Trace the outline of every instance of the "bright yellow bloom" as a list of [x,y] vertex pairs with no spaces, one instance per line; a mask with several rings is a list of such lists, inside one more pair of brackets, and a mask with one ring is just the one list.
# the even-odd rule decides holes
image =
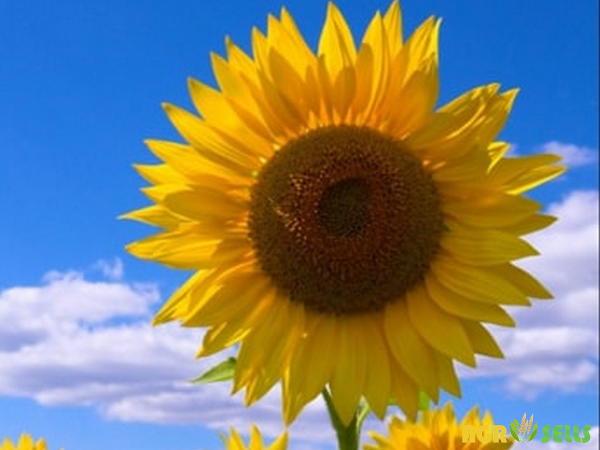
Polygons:
[[[376,443],[364,445],[364,450],[498,450],[505,450],[510,448],[514,442],[508,432],[501,439],[498,434],[495,443],[491,429],[493,422],[491,412],[486,412],[481,419],[477,406],[467,413],[459,425],[451,403],[447,403],[442,409],[423,411],[419,422],[406,421],[393,417],[389,426],[389,438],[370,431],[369,435]],[[471,425],[476,431],[481,426],[489,427],[490,432],[485,437],[493,439],[490,443],[482,443],[474,436],[473,443],[463,443],[463,427]]]
[[36,443],[29,434],[22,434],[16,446],[10,439],[6,438],[4,440],[0,446],[0,450],[47,450],[47,446],[44,440],[40,438]]
[[235,429],[231,429],[231,433],[229,437],[224,439],[224,441],[227,450],[286,450],[287,448],[288,438],[287,433],[283,433],[269,446],[264,446],[260,430],[254,425],[252,425],[251,430],[250,441],[248,446],[245,445],[242,439]]
[[199,356],[207,356],[240,343],[233,390],[245,389],[249,405],[282,380],[284,417],[288,423],[327,386],[341,420],[349,423],[362,396],[381,418],[391,396],[411,418],[416,414],[420,388],[437,402],[440,388],[460,396],[453,360],[475,367],[475,354],[502,357],[500,349],[481,322],[514,327],[514,321],[500,305],[530,305],[530,298],[550,298],[548,291],[511,261],[538,254],[521,236],[548,226],[555,219],[540,213],[540,204],[520,194],[562,173],[553,154],[507,159],[508,143],[493,141],[504,125],[516,95],[516,90],[501,92],[497,83],[476,88],[434,111],[438,90],[438,20],[429,18],[403,43],[399,3],[394,2],[385,14],[375,14],[358,48],[340,11],[330,2],[316,55],[308,46],[285,8],[278,19],[269,15],[267,34],[252,30],[252,58],[227,39],[227,58],[211,55],[219,90],[190,79],[191,98],[201,117],[167,104],[165,110],[186,144],[149,140],[148,146],[165,164],[136,166],[141,175],[154,185],[143,190],[155,204],[125,216],[163,228],[160,233],[127,246],[131,254],[178,268],[198,271],[164,304],[154,323],[180,320],[185,327],[208,327]]

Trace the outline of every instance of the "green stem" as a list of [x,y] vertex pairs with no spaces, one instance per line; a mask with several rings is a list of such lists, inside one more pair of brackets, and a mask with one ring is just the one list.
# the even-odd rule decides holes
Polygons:
[[367,405],[361,405],[355,413],[351,421],[348,426],[344,425],[336,411],[330,394],[326,388],[322,392],[329,414],[332,425],[335,429],[338,443],[338,450],[359,450],[360,435],[363,421],[369,413],[369,409]]

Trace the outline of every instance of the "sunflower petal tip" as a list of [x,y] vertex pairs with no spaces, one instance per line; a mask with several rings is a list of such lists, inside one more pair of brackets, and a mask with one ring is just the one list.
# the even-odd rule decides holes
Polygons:
[[115,218],[118,220],[126,220],[130,219],[130,217],[131,211],[129,212],[120,214]]
[[[189,76],[188,78],[187,76],[187,81],[188,89],[193,90],[198,87],[201,83],[193,77]],[[211,61],[214,53],[212,51],[210,54]]]
[[172,319],[166,316],[166,314],[162,314],[159,312],[154,318],[152,321],[151,325],[154,327],[164,324],[172,320]]
[[161,107],[165,112],[168,115],[175,111],[177,108],[178,107],[172,104],[173,103],[166,102],[162,102],[161,105]]
[[339,14],[340,14],[340,11],[336,4],[332,1],[329,1],[328,4],[327,9],[327,13],[328,19],[330,15]]

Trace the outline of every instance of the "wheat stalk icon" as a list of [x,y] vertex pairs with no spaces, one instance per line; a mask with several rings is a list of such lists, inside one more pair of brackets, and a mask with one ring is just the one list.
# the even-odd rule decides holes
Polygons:
[[527,419],[526,412],[523,416],[520,426],[517,420],[513,420],[510,427],[510,431],[513,437],[519,442],[525,443],[530,441],[534,438],[537,433],[538,429],[537,424],[533,424],[533,413],[528,421]]

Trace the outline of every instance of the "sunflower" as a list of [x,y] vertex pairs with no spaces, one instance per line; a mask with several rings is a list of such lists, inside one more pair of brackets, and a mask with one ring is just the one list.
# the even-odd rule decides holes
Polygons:
[[47,450],[46,444],[44,440],[40,438],[36,443],[30,435],[26,434],[22,434],[16,446],[11,440],[6,437],[0,446],[0,450]]
[[236,430],[232,428],[229,438],[224,437],[223,440],[227,450],[286,450],[287,448],[288,438],[287,433],[283,433],[268,447],[264,445],[260,431],[255,425],[252,425],[250,439],[248,446],[245,445],[242,439]]
[[[493,436],[491,430],[493,423],[491,413],[487,411],[481,419],[477,406],[470,410],[465,416],[460,424],[457,423],[456,417],[451,403],[447,403],[442,409],[424,411],[418,422],[406,421],[393,417],[389,425],[389,437],[385,437],[377,433],[371,432],[369,434],[376,444],[364,444],[364,450],[403,450],[407,449],[432,450],[506,450],[512,447],[514,441],[509,437],[502,438],[498,436],[497,442],[493,442]],[[489,426],[490,432],[486,437],[492,437],[492,442],[483,443],[476,439],[471,443],[463,443],[463,434],[462,429],[466,426],[471,426],[476,430],[481,426]]]
[[481,322],[515,326],[502,305],[530,305],[530,298],[551,298],[549,291],[512,261],[537,253],[521,236],[548,226],[555,219],[539,212],[542,205],[520,194],[562,173],[557,156],[545,154],[518,158],[504,157],[510,145],[494,140],[506,121],[517,91],[501,92],[497,83],[475,88],[437,110],[439,20],[428,18],[404,43],[398,1],[383,15],[375,13],[358,48],[340,11],[330,2],[316,54],[308,47],[287,9],[277,18],[269,15],[267,34],[252,30],[252,58],[226,38],[227,58],[212,54],[212,63],[219,90],[190,79],[189,88],[200,117],[167,103],[166,114],[187,143],[148,140],[147,146],[164,164],[135,166],[151,186],[142,190],[155,204],[124,216],[162,228],[160,233],[127,246],[134,256],[196,271],[170,298],[155,317],[155,324],[178,320],[186,327],[207,327],[199,356],[209,356],[233,345],[239,346],[233,391],[245,390],[246,404],[255,402],[281,380],[284,418],[287,424],[324,389],[328,389],[341,421],[349,424],[362,397],[381,419],[391,398],[412,418],[417,412],[419,390],[437,402],[440,389],[460,396],[454,361],[475,367],[475,354],[502,357],[502,352]]

